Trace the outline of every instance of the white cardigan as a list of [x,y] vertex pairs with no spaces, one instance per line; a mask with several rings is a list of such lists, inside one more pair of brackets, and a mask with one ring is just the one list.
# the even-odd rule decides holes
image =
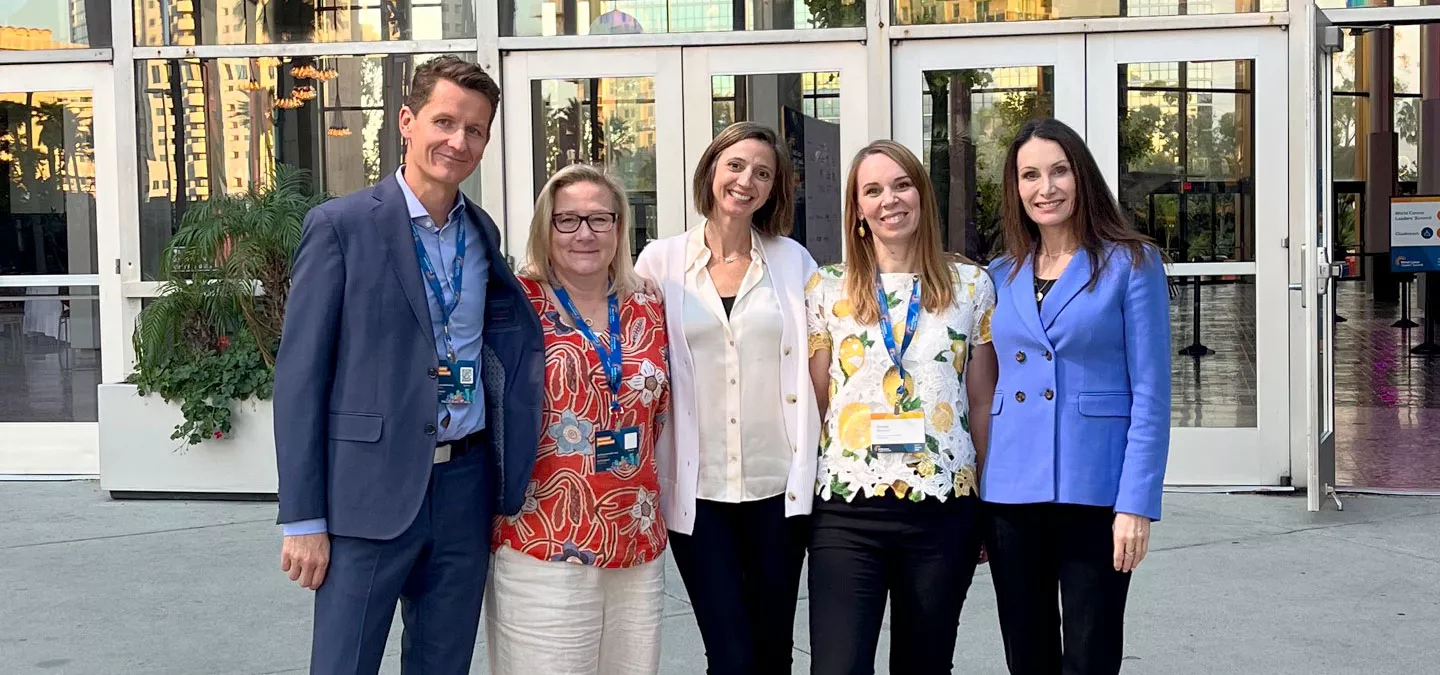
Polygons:
[[[693,531],[699,476],[699,438],[696,414],[696,369],[682,326],[685,273],[691,258],[688,248],[691,232],[654,241],[645,247],[636,262],[637,273],[658,283],[664,295],[670,357],[671,404],[669,418],[656,447],[662,513],[670,530],[689,535]],[[780,349],[781,381],[785,426],[793,454],[785,492],[786,517],[811,513],[817,467],[820,420],[808,367],[805,284],[818,267],[809,252],[796,241],[787,237],[761,237],[763,252],[780,304],[783,327]],[[712,372],[698,376],[721,377]]]

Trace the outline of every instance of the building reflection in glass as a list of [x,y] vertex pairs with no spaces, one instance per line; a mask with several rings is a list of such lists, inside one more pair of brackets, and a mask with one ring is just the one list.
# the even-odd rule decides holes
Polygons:
[[894,21],[897,25],[948,24],[1118,17],[1148,17],[1190,15],[1205,15],[1287,11],[1287,0],[894,0]]
[[[149,280],[158,272],[160,252],[190,205],[219,192],[242,192],[265,183],[278,162],[311,170],[323,191],[338,196],[372,185],[396,170],[404,153],[397,120],[414,68],[434,55],[388,55],[384,56],[156,60],[137,62],[140,191],[142,274]],[[472,198],[479,198],[477,173],[463,187]]]
[[110,21],[110,0],[8,0],[0,3],[0,51],[22,51],[76,49],[110,47],[112,43]]
[[934,186],[943,228],[942,239],[947,251],[961,253],[979,261],[989,261],[999,250],[1004,161],[1010,144],[1025,121],[1054,115],[1054,68],[1047,66],[924,72],[926,88],[922,105],[924,160]]
[[501,0],[501,32],[508,36],[593,35],[838,28],[864,25],[867,0]]
[[349,42],[474,38],[476,26],[474,11],[476,0],[133,0],[136,43],[142,45],[216,45],[282,43]]
[[658,236],[656,177],[655,81],[652,77],[565,79],[532,81],[533,127],[536,131],[534,171],[535,198],[551,175],[574,163],[591,163],[605,166],[626,188],[632,216],[632,254],[638,256],[644,245]]

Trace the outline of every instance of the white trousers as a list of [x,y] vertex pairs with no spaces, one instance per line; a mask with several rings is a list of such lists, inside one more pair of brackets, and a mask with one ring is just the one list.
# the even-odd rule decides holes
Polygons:
[[486,636],[491,675],[653,675],[658,672],[664,583],[664,557],[629,569],[603,569],[563,562],[542,561],[503,545],[496,553],[485,598]]

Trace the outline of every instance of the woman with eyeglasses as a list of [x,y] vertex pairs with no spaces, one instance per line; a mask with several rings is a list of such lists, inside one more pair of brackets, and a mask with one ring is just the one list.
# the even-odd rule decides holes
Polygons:
[[528,242],[528,262],[519,279],[541,321],[546,356],[544,428],[524,506],[518,516],[497,518],[493,539],[495,554],[485,610],[491,673],[497,675],[540,673],[649,675],[658,672],[667,532],[660,511],[655,449],[669,401],[665,316],[660,298],[647,294],[631,263],[630,222],[624,189],[614,178],[589,165],[572,165],[553,175],[537,199]]
[[693,183],[694,200],[707,223],[684,234],[650,243],[636,262],[640,274],[660,284],[665,300],[674,388],[673,425],[658,447],[662,509],[671,533],[671,548],[691,601],[704,644],[710,675],[760,675],[791,672],[793,626],[815,477],[819,422],[805,357],[806,325],[803,286],[817,264],[801,244],[785,236],[792,228],[794,182],[787,151],[771,128],[743,121],[721,131],[702,155]]

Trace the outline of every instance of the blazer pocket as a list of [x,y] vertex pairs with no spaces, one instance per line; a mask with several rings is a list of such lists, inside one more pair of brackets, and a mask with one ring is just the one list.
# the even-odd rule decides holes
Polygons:
[[377,414],[330,412],[328,416],[328,438],[335,440],[374,443],[381,439],[383,428],[383,416]]
[[1004,401],[1004,396],[1002,391],[998,390],[994,392],[990,414],[991,416],[998,415],[1001,411]]
[[1090,417],[1131,417],[1132,397],[1130,393],[1122,392],[1114,392],[1112,393],[1082,393],[1078,395],[1078,406],[1080,414]]

